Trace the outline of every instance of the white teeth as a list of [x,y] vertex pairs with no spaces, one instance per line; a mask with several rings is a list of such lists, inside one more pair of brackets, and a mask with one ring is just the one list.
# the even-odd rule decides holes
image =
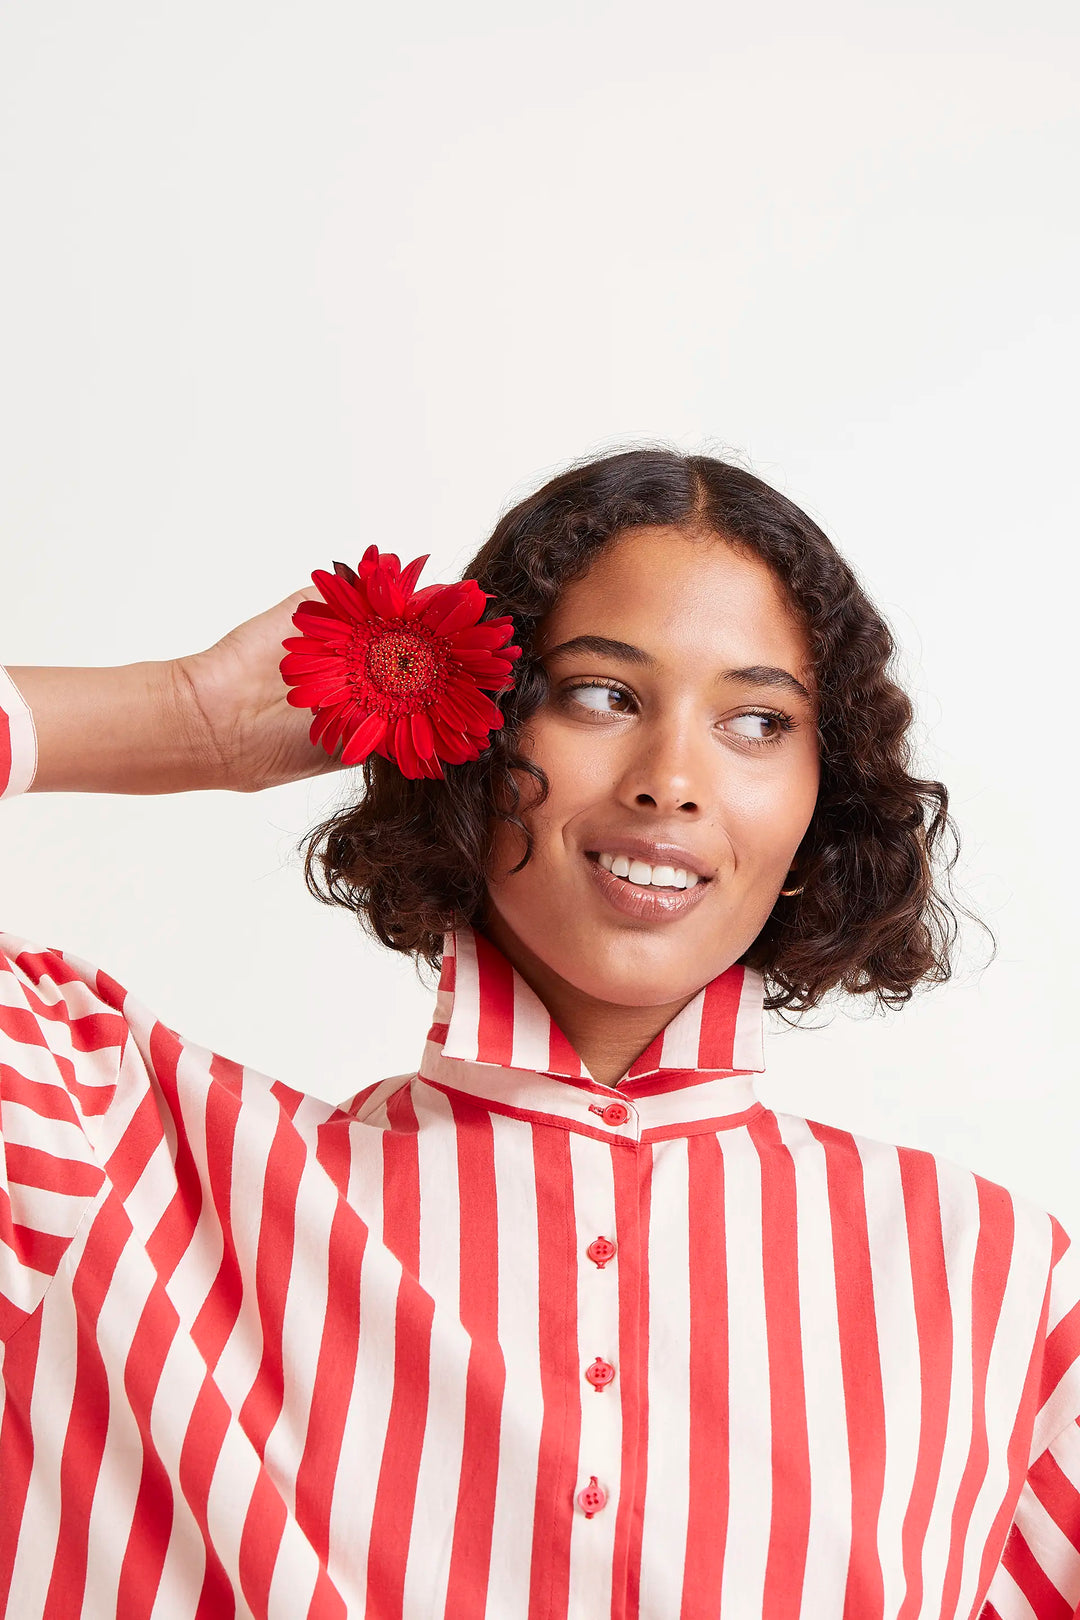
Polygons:
[[638,885],[681,889],[693,887],[699,882],[699,874],[665,865],[651,866],[646,862],[623,855],[614,855],[608,852],[600,852],[597,857],[600,865],[615,876],[628,880]]

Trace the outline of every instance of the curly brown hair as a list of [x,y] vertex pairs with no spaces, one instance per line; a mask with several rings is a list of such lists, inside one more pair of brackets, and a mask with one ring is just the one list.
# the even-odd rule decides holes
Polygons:
[[[536,631],[566,585],[582,576],[603,547],[634,527],[663,525],[716,536],[760,556],[781,580],[810,640],[817,685],[821,778],[815,810],[797,855],[800,895],[782,898],[740,961],[761,971],[766,981],[766,1009],[811,1010],[832,989],[875,998],[881,1008],[902,1006],[917,986],[949,979],[959,911],[975,915],[941,890],[960,853],[944,784],[910,775],[912,703],[889,672],[896,650],[889,628],[827,536],[799,507],[759,478],[727,460],[662,448],[636,448],[574,463],[503,514],[493,532],[463,572],[491,595],[485,618],[511,613],[521,653],[513,688],[498,699],[505,719],[478,761],[446,766],[447,782],[408,779],[388,760],[373,754],[363,764],[364,796],[311,829],[301,844],[307,887],[323,903],[349,907],[379,942],[438,968],[445,931],[458,925],[482,925],[492,834],[499,819],[517,827],[526,844],[518,870],[531,856],[531,840],[522,815],[519,775],[534,779],[535,804],[548,792],[543,772],[517,749],[522,725],[547,695],[547,674],[534,649]],[[948,833],[953,854],[942,863],[939,845]]]

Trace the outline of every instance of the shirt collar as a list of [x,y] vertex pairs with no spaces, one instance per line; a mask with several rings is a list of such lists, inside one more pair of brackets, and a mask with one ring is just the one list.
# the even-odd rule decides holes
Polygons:
[[617,1087],[595,1081],[540,999],[492,942],[468,927],[446,935],[434,1015],[418,1076],[442,1090],[467,1095],[497,1111],[537,1118],[606,1139],[641,1141],[739,1125],[763,1108],[754,1097],[752,1074],[764,1070],[763,978],[755,969],[736,963],[701,989],[633,1063]]

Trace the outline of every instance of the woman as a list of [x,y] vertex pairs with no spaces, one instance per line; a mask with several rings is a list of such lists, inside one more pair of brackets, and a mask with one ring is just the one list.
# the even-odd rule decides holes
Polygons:
[[[440,967],[439,993],[416,1073],[373,1082],[336,1109],[181,1038],[101,969],[5,934],[0,1059],[8,1184],[0,1306],[5,1341],[0,1572],[14,1615],[480,1617],[697,1617],[1060,1616],[1080,1610],[1080,1264],[1059,1222],[1033,1204],[944,1159],[767,1109],[754,1098],[766,1010],[814,1008],[831,988],[901,1007],[918,985],[947,979],[956,919],[933,868],[948,816],[945,787],[908,774],[909,701],[888,674],[892,639],[849,568],[806,514],[754,476],[713,458],[639,449],[570,468],[506,514],[467,571],[489,595],[487,620],[510,614],[521,655],[486,748],[422,775],[416,759],[367,750],[361,799],[309,835],[306,870],[312,891],[355,912],[382,943]],[[318,735],[281,645],[317,594],[304,590],[190,659],[102,670],[10,669],[4,683],[6,791],[251,791],[350,763],[348,742]]]

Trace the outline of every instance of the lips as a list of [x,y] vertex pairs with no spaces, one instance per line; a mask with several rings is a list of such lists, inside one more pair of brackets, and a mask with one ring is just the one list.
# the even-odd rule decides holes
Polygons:
[[598,854],[584,856],[587,868],[602,897],[621,915],[640,921],[658,923],[677,920],[703,901],[709,889],[709,881],[698,881],[692,886],[683,888],[637,883],[616,875],[601,864]]

